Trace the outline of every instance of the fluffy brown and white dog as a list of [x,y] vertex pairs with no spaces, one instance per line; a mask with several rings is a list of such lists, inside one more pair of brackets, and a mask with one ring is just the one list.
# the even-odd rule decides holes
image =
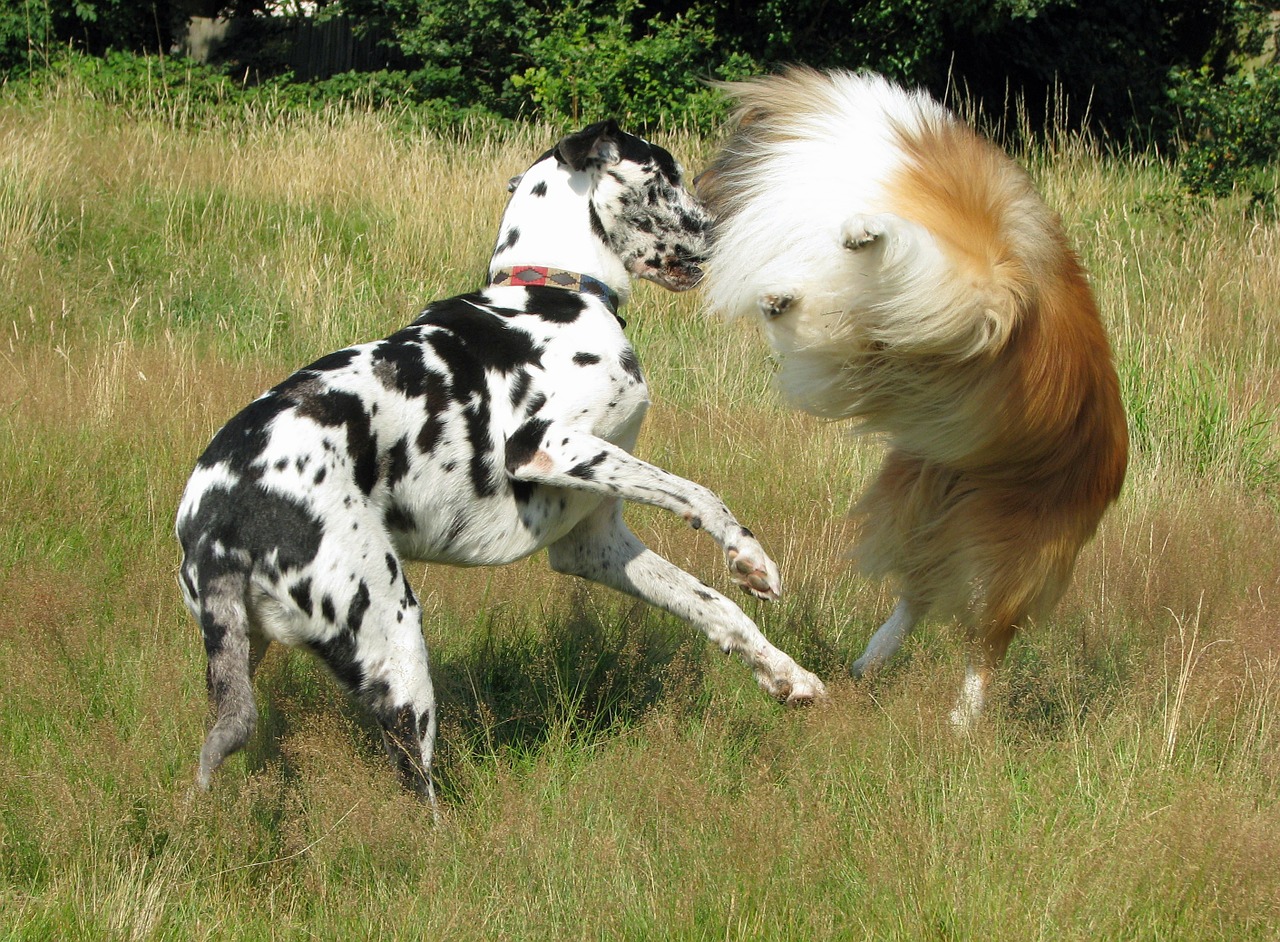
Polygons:
[[718,221],[706,285],[710,307],[729,316],[757,314],[778,357],[780,387],[790,404],[818,416],[853,420],[888,444],[882,468],[853,510],[858,526],[854,557],[866,575],[895,579],[900,601],[852,669],[857,677],[882,665],[926,614],[960,618],[971,643],[966,679],[952,721],[967,726],[982,708],[991,674],[1000,664],[1016,629],[1045,616],[1067,588],[1079,551],[1120,491],[1127,464],[1128,435],[1110,348],[1080,261],[1068,245],[1060,222],[1013,160],[924,93],[907,91],[875,75],[797,69],[726,86],[736,101],[736,128],[697,186]]

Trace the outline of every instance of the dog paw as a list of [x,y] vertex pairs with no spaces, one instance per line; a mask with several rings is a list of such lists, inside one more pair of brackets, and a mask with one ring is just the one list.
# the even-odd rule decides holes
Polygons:
[[811,673],[800,668],[796,668],[800,676],[792,682],[791,689],[784,701],[788,707],[807,707],[826,699],[827,694],[825,686],[820,679]]
[[784,314],[792,305],[796,299],[793,294],[785,293],[766,293],[759,297],[757,303],[763,315],[771,320]]
[[841,227],[841,243],[845,249],[856,252],[867,248],[889,234],[889,217],[882,215],[871,215],[857,214],[846,220]]
[[762,690],[773,699],[788,707],[797,708],[809,707],[826,699],[827,693],[824,683],[815,675],[792,662],[785,674],[772,676],[762,673],[756,676]]
[[760,599],[770,601],[778,599],[781,592],[780,576],[777,567],[754,538],[744,535],[738,543],[726,549],[726,562],[732,578],[743,590]]
[[869,675],[873,674],[883,663],[883,659],[876,658],[869,654],[864,654],[853,663],[850,668],[850,674],[856,680],[860,680]]

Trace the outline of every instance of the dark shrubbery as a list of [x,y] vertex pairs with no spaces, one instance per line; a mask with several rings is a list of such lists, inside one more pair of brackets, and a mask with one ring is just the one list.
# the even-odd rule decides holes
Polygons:
[[[633,127],[680,126],[709,133],[725,118],[725,101],[711,84],[798,62],[820,67],[869,68],[943,96],[959,91],[984,114],[988,127],[1017,131],[1085,127],[1121,145],[1176,147],[1185,183],[1195,193],[1222,194],[1239,187],[1264,194],[1280,134],[1280,65],[1275,64],[1275,18],[1251,0],[772,0],[752,4],[673,0],[342,0],[340,14],[379,56],[373,71],[347,72],[308,82],[295,81],[288,18],[262,15],[265,0],[149,0],[11,0],[0,7],[0,70],[12,82],[31,72],[72,68],[96,94],[134,108],[163,100],[200,113],[265,99],[283,107],[315,107],[332,102],[402,109],[408,118],[444,124],[481,115],[497,120],[536,117],[563,125],[611,114]],[[226,49],[225,73],[166,56],[135,56],[170,48],[178,12],[234,10],[242,27]],[[337,4],[320,1],[313,24],[339,11]]]
[[1183,183],[1194,193],[1223,196],[1238,188],[1251,193],[1255,201],[1267,201],[1275,184],[1274,166],[1280,155],[1280,66],[1272,65],[1249,72],[1237,72],[1217,81],[1208,69],[1178,73],[1171,95],[1183,114],[1182,143],[1178,162]]

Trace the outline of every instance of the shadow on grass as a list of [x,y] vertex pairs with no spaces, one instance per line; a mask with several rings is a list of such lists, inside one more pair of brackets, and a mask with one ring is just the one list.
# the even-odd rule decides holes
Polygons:
[[[468,792],[467,780],[479,770],[503,763],[517,767],[534,762],[550,748],[560,752],[586,748],[632,728],[656,707],[678,716],[701,716],[713,698],[706,672],[722,656],[700,633],[673,617],[636,602],[575,589],[567,602],[545,606],[545,615],[498,609],[469,626],[458,626],[454,642],[432,653],[432,675],[440,718],[434,766],[440,793],[448,801]],[[255,774],[269,769],[291,782],[300,774],[281,745],[295,735],[325,725],[349,732],[363,759],[381,762],[381,737],[376,723],[332,681],[316,659],[275,646],[259,672],[254,686],[260,712],[259,730],[245,751],[246,768]],[[842,676],[850,655],[830,644],[806,609],[792,606],[766,630],[777,645],[823,677]],[[734,659],[743,686],[755,693],[757,686],[749,671]],[[761,709],[772,706],[761,696]]]

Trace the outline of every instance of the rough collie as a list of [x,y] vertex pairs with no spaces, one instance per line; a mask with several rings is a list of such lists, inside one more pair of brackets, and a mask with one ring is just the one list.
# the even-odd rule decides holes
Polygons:
[[729,316],[756,314],[778,356],[780,388],[790,404],[821,417],[852,420],[888,446],[882,467],[853,509],[858,528],[853,557],[867,576],[893,579],[900,601],[851,669],[856,677],[885,664],[924,616],[958,617],[971,643],[966,678],[952,721],[967,726],[982,709],[988,684],[1016,629],[1045,616],[1067,588],[1078,553],[1120,491],[1127,465],[1128,438],[1111,351],[1080,261],[1068,245],[1058,216],[1047,208],[1022,168],[934,100],[873,75],[794,68],[784,73],[725,86],[737,102],[732,135],[699,181],[699,192],[718,219],[706,286],[710,307]]

